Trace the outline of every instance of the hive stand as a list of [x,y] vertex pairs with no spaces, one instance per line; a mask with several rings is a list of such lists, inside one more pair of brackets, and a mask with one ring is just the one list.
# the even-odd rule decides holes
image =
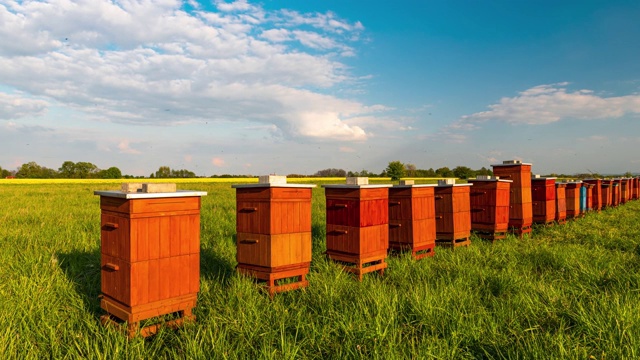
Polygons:
[[480,238],[493,241],[505,238],[508,230],[510,203],[510,192],[512,180],[503,180],[487,176],[480,176],[475,179],[468,180],[472,185],[470,192],[471,230]]
[[376,271],[383,275],[387,265],[386,261],[389,244],[389,208],[388,197],[390,185],[370,185],[364,181],[356,180],[352,181],[348,178],[351,184],[322,185],[325,189],[326,203],[326,255],[330,260],[340,263],[345,271],[352,273],[361,281],[364,274]]
[[532,230],[531,226],[533,222],[532,195],[531,186],[531,169],[532,165],[529,163],[523,163],[517,160],[507,160],[500,164],[492,165],[494,175],[502,179],[513,180],[511,187],[510,206],[510,214],[509,225],[510,231],[522,237],[526,234],[530,234]]
[[555,183],[556,191],[556,210],[555,221],[559,224],[566,224],[566,183]]
[[556,187],[555,183],[556,177],[541,177],[537,176],[531,178],[532,184],[532,198],[533,220],[534,223],[543,224],[553,224],[556,220],[556,208],[557,204],[556,199]]
[[586,179],[582,182],[592,185],[591,204],[591,209],[599,212],[603,208],[602,203],[602,179]]
[[286,179],[269,182],[271,177],[261,177],[261,183],[251,184],[231,185],[236,189],[237,271],[262,283],[266,291],[272,296],[276,293],[293,290],[308,286],[306,276],[309,272],[311,260],[311,201],[313,185],[287,184]]
[[[199,288],[200,244],[200,217],[201,197],[207,192],[191,191],[181,191],[166,193],[128,193],[117,191],[95,191],[95,195],[100,195],[101,219],[101,307],[109,314],[101,317],[103,325],[114,324],[120,326],[122,321],[128,322],[127,331],[129,338],[134,337],[138,332],[145,337],[156,333],[161,325],[173,327],[182,325],[185,320],[196,320],[191,310],[195,307]],[[178,313],[178,319],[163,323],[158,323],[140,328],[139,321],[173,313]]]
[[439,181],[439,185],[435,189],[436,227],[436,244],[453,248],[470,245],[471,220],[470,203],[470,191],[472,184],[445,184]]
[[566,183],[566,207],[567,213],[566,217],[568,220],[573,219],[580,217],[581,211],[580,212],[581,205],[580,207],[581,196],[580,192],[582,187],[582,181],[571,181]]
[[389,188],[389,249],[393,251],[411,251],[412,256],[415,260],[434,255],[436,235],[434,190],[435,184],[416,185],[411,182],[401,181],[401,184]]

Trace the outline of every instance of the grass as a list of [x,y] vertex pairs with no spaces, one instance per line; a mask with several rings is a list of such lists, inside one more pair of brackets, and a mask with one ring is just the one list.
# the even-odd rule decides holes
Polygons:
[[101,326],[98,296],[100,292],[99,199],[92,191],[119,188],[119,182],[86,181],[66,182],[1,182],[0,187],[0,349],[1,358],[69,358],[112,359],[123,358],[270,359],[327,358],[447,358],[632,359],[640,356],[640,200],[557,226],[535,228],[533,238],[523,240],[511,237],[493,244],[474,238],[470,248],[452,250],[437,248],[435,257],[415,262],[406,254],[391,258],[384,277],[369,273],[361,284],[325,258],[324,195],[322,188],[313,189],[313,259],[308,289],[267,297],[248,279],[235,274],[235,191],[229,186],[237,181],[178,182],[178,188],[208,191],[202,202],[201,263],[201,289],[195,311],[197,322],[177,331],[163,330],[153,338],[128,340],[119,332]]

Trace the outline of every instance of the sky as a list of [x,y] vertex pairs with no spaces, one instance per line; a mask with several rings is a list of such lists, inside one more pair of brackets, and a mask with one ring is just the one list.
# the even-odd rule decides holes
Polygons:
[[515,158],[533,164],[533,173],[619,173],[640,171],[640,1],[500,1],[264,0],[260,1],[160,0],[0,0],[0,167],[12,170],[29,161],[56,170],[66,161],[91,162],[103,170],[116,165],[124,174],[148,176],[162,166],[190,170],[203,177],[218,174],[312,174],[327,167],[380,173],[391,160],[413,164],[420,169],[465,166],[475,169]]

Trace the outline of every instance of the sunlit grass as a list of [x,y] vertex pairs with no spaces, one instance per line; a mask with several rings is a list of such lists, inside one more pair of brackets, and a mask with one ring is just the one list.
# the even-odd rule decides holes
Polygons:
[[[179,188],[209,192],[202,200],[201,263],[201,288],[196,309],[197,322],[178,331],[166,330],[147,340],[128,340],[121,333],[100,326],[100,220],[99,197],[92,195],[95,190],[119,188],[118,180],[68,181],[64,182],[11,180],[0,180],[0,353],[3,359],[44,358],[201,358],[264,359],[301,358],[457,358],[632,359],[640,357],[640,201],[635,201],[598,213],[591,213],[564,226],[535,227],[533,239],[518,239],[512,236],[492,244],[473,237],[471,247],[453,251],[437,248],[435,257],[414,262],[405,254],[389,258],[389,267],[384,277],[370,274],[360,283],[325,258],[325,201],[322,187],[314,188],[312,208],[313,258],[308,289],[267,297],[251,281],[235,273],[235,191],[230,185],[247,179],[161,179],[177,182]],[[288,182],[343,183],[345,178],[304,179]],[[371,179],[386,183],[389,179]]]

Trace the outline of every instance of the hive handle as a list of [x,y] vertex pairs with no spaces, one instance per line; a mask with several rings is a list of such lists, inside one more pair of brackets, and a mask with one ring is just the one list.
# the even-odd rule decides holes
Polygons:
[[435,219],[441,219],[444,217],[442,216],[436,216]]
[[473,212],[483,212],[486,210],[482,208],[476,208],[474,209],[470,210]]
[[501,176],[501,178],[510,178],[513,176],[509,175],[505,175],[507,176]]
[[104,269],[109,271],[114,272],[119,270],[119,265],[111,263],[107,263],[104,265]]
[[435,196],[435,199],[438,200],[443,199],[443,196]]
[[258,210],[257,207],[245,207],[240,210],[242,212],[254,212]]
[[336,235],[344,235],[348,234],[348,231],[346,230],[335,230],[332,232]]
[[103,225],[103,230],[108,230],[106,231],[114,230],[119,228],[119,224],[115,223],[106,223],[104,224]]
[[486,194],[486,192],[472,192],[471,195],[473,196],[477,196]]
[[244,239],[246,240],[241,240],[240,243],[245,244],[255,244],[259,242],[259,240],[255,239]]
[[346,204],[334,204],[333,206],[336,208],[346,208],[349,206]]
[[400,201],[390,201],[389,204],[389,206],[395,205],[399,205],[401,204]]
[[401,224],[399,223],[390,223],[389,226],[392,227],[396,228],[397,227],[401,227]]

